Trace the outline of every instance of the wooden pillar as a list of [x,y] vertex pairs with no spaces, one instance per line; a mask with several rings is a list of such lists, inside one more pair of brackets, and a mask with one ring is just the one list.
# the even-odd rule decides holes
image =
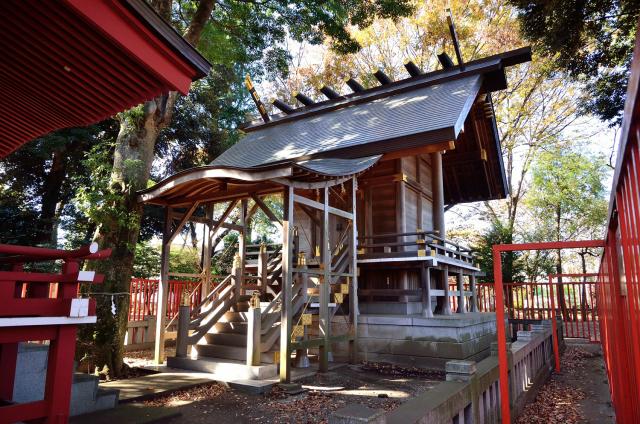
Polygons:
[[423,317],[433,317],[433,313],[431,299],[431,287],[430,268],[423,265],[420,268],[420,277],[422,293],[422,297]]
[[294,191],[293,187],[286,187],[283,196],[283,209],[284,213],[283,222],[282,272],[282,298],[280,336],[280,382],[289,384],[291,376],[290,362],[291,344],[292,314],[292,286],[293,282],[292,273],[292,247],[291,243],[293,227],[294,209]]
[[[297,268],[303,271],[297,275],[301,283],[301,293],[303,300],[303,305],[306,305],[308,301],[308,290],[309,276],[307,272],[305,272],[307,269],[306,257],[304,252],[300,252],[295,257],[297,260]],[[308,356],[308,349],[305,345],[305,347],[297,349],[296,353],[295,366],[298,368],[306,368],[310,367],[310,362]],[[303,329],[303,341],[308,340],[309,331],[308,330],[308,326],[302,321]]]
[[77,328],[77,325],[59,325],[57,328],[57,334],[55,339],[50,341],[48,356],[44,398],[47,403],[47,418],[43,421],[46,423],[64,423],[68,421],[71,395],[71,390],[74,370],[73,369]]
[[464,278],[463,274],[462,269],[459,269],[457,276],[457,287],[459,295],[458,298],[458,303],[457,312],[462,314],[466,313],[465,301],[464,290]]
[[477,295],[476,281],[476,277],[475,274],[471,274],[469,278],[470,280],[470,289],[472,293],[471,299],[471,303],[470,312],[478,312]]
[[202,269],[204,277],[202,281],[201,299],[204,300],[212,289],[212,284],[211,271],[213,240],[214,235],[212,231],[213,227],[213,223],[214,203],[207,205],[205,212],[205,217],[206,221],[205,226],[205,235],[204,239]]
[[246,362],[247,366],[259,366],[261,362],[261,318],[260,297],[255,291],[251,298],[250,307],[247,316],[247,333],[246,356]]
[[432,190],[432,194],[433,198],[432,203],[433,226],[434,230],[438,231],[440,237],[444,238],[446,235],[444,213],[444,198],[443,177],[442,156],[441,152],[431,153]]
[[18,343],[1,343],[0,348],[0,399],[7,401],[11,401],[13,397],[13,394],[17,361],[18,347]]
[[178,324],[176,340],[176,357],[185,357],[187,356],[189,341],[188,343],[190,318],[190,306],[189,297],[184,295],[180,305],[178,314]]
[[257,269],[258,277],[258,285],[259,283],[261,293],[265,293],[268,280],[268,256],[266,244],[262,243],[260,247],[258,258],[258,265]]
[[[404,180],[398,181],[396,186],[397,190],[396,197],[396,229],[398,233],[403,233],[407,232],[406,219],[406,184]],[[399,288],[406,291],[409,287],[408,278],[408,274],[406,270],[399,270]],[[398,297],[399,302],[408,302],[410,297],[403,295]],[[402,243],[406,241],[406,237],[402,236],[399,236],[396,241]],[[406,247],[398,245],[397,250],[399,252],[404,252]],[[397,161],[400,165],[398,170],[402,173],[402,161],[401,159]]]
[[[244,283],[245,274],[246,258],[246,253],[247,237],[250,236],[247,232],[248,228],[247,220],[248,204],[248,199],[244,198],[241,202],[240,209],[240,224],[242,228],[239,237],[239,249],[241,277],[240,288]],[[241,292],[244,293],[244,292],[241,287]]]
[[323,190],[324,197],[322,229],[321,261],[321,269],[324,270],[320,280],[319,313],[319,326],[320,336],[324,338],[323,344],[319,347],[319,372],[328,372],[328,368],[330,345],[329,340],[331,321],[330,323],[329,304],[331,289],[331,256],[329,232],[329,189],[325,187]]
[[354,364],[358,363],[358,319],[359,313],[358,290],[357,244],[357,239],[358,235],[357,228],[357,200],[356,196],[357,192],[357,179],[353,176],[352,183],[352,212],[353,216],[350,245],[349,248],[351,276],[351,285],[349,288],[349,316],[352,332],[353,339],[349,342],[349,359],[350,363]]
[[161,255],[161,267],[157,297],[156,316],[156,327],[154,351],[154,363],[158,365],[164,364],[165,356],[164,352],[165,336],[166,314],[167,307],[169,262],[170,256],[172,219],[170,207],[165,207],[165,220],[163,232],[163,237]]
[[444,296],[440,299],[442,299],[442,315],[452,315],[450,304],[449,297],[449,285],[448,281],[449,277],[449,271],[447,266],[444,266],[441,273],[441,282],[444,292]]

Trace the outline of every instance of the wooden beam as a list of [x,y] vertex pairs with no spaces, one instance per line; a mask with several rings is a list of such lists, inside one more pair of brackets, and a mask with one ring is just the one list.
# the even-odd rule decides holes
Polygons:
[[273,212],[264,202],[260,197],[253,193],[252,192],[251,197],[258,206],[267,216],[272,223],[277,224],[281,227],[282,227],[282,222],[276,216]]
[[451,140],[451,141],[442,142],[414,148],[406,149],[385,154],[384,154],[380,160],[380,162],[389,160],[398,159],[404,157],[413,156],[438,152],[446,151],[455,149],[455,141]]
[[[200,202],[195,201],[185,214],[184,213],[175,230],[171,231],[169,235],[168,243],[170,244],[175,238],[189,220],[191,216],[195,211],[200,204]],[[170,228],[172,223],[172,219],[170,219],[169,228]]]
[[[294,195],[294,201],[322,211],[325,209],[325,205],[324,204],[307,198],[299,195]],[[328,203],[326,206],[327,212],[351,220],[353,219],[353,214],[349,212],[344,211],[334,207],[328,206]],[[328,188],[323,189],[328,192]]]
[[229,215],[238,203],[238,200],[232,200],[227,208],[223,213],[219,220],[217,221],[212,221],[213,227],[211,231],[214,235],[225,223],[226,218],[227,219]]

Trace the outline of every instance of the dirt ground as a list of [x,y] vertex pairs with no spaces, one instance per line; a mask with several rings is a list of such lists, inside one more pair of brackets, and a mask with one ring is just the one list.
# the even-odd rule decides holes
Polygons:
[[360,403],[375,409],[391,410],[410,398],[431,388],[441,382],[445,376],[441,373],[421,373],[375,366],[358,365],[341,367],[325,374],[317,374],[298,381],[305,390],[302,394],[288,395],[277,386],[268,395],[247,395],[226,387],[222,384],[214,383],[187,390],[145,402],[146,405],[171,407],[182,413],[180,417],[174,418],[170,423],[188,423],[213,422],[222,424],[241,423],[304,423],[313,424],[326,423],[329,415],[334,411],[352,403]]
[[569,424],[578,423],[601,424],[615,424],[614,412],[611,404],[607,379],[600,344],[569,344],[561,359],[561,373],[552,375],[550,379],[540,390],[534,402],[526,406],[524,411],[517,420],[517,424]]

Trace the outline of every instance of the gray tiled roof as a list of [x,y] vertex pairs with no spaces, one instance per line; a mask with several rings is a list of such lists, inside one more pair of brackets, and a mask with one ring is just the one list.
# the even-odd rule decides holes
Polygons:
[[374,165],[380,157],[380,155],[353,159],[323,158],[297,162],[296,165],[318,174],[333,176],[356,174],[363,171]]
[[[362,103],[352,104],[340,109],[260,128],[248,133],[237,143],[214,160],[211,165],[247,168],[257,167],[275,163],[305,160],[319,154],[331,156],[331,152],[386,140],[450,129],[456,137],[481,87],[482,75],[471,75],[466,77],[391,95]],[[310,162],[311,166],[346,167],[348,163]],[[384,152],[366,152],[370,155]],[[405,147],[398,143],[397,149]],[[426,137],[424,144],[429,143]]]

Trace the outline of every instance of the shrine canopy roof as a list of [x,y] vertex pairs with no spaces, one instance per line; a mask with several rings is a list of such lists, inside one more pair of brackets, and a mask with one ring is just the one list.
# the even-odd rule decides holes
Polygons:
[[[445,156],[445,202],[450,203],[505,197],[507,189],[498,136],[489,93],[506,88],[505,67],[531,60],[531,49],[523,48],[514,51],[455,66],[393,82],[386,82],[375,88],[358,90],[348,95],[335,94],[325,102],[307,101],[307,105],[297,109],[288,107],[284,113],[272,116],[266,122],[256,121],[243,125],[245,136],[206,167],[192,169],[171,177],[142,192],[139,200],[146,202],[177,205],[199,200],[214,200],[216,196],[225,196],[228,188],[224,180],[242,170],[246,178],[265,178],[268,173],[278,169],[288,175],[278,177],[301,182],[338,179],[362,172],[374,164],[381,156],[394,157],[411,156],[429,151],[451,150]],[[202,180],[203,171],[212,173],[215,169],[218,179]]]
[[89,125],[169,91],[188,92],[191,82],[206,75],[211,65],[143,0],[63,0],[53,3],[17,0],[3,3],[1,49],[4,55],[0,64],[0,85],[5,95],[0,100],[0,158],[5,157],[26,142],[60,128]]

